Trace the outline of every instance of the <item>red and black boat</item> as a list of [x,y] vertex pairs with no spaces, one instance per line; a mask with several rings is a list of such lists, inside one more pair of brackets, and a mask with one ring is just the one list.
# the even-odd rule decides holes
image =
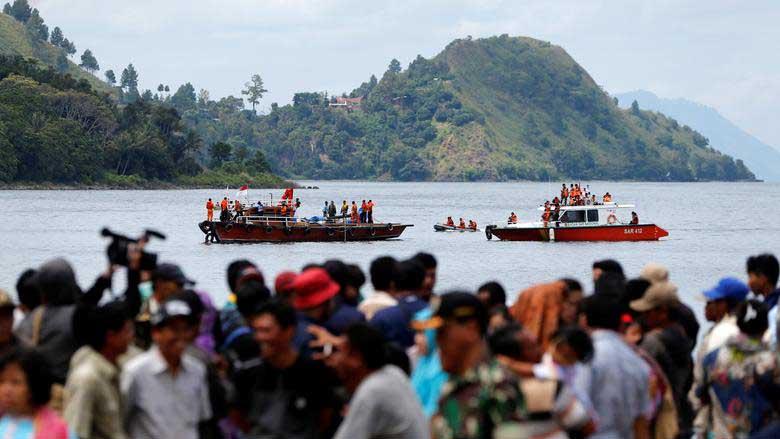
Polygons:
[[485,228],[486,237],[490,240],[494,236],[501,240],[512,241],[557,241],[561,242],[582,241],[654,241],[669,235],[667,231],[653,223],[640,223],[637,217],[620,219],[618,213],[630,211],[635,205],[620,205],[611,202],[597,205],[569,206],[560,206],[559,211],[550,213],[550,217],[546,220],[524,223],[509,223],[498,225],[490,225]]
[[391,223],[354,223],[347,217],[340,216],[331,218],[314,217],[310,218],[300,218],[296,216],[295,204],[289,196],[289,205],[284,199],[277,204],[270,203],[241,209],[237,216],[234,212],[221,215],[222,221],[204,221],[198,224],[205,237],[205,243],[299,242],[379,241],[398,238],[411,224]]

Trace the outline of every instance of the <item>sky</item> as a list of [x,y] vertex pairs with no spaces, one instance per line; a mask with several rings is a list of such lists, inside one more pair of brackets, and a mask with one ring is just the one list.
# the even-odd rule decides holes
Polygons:
[[92,49],[103,70],[111,68],[118,74],[131,61],[139,72],[141,88],[155,89],[160,82],[174,89],[188,81],[198,90],[207,89],[212,99],[239,93],[252,74],[260,73],[268,90],[259,109],[269,109],[271,102],[288,103],[297,91],[326,91],[334,95],[354,89],[373,74],[380,76],[394,57],[405,67],[419,54],[432,58],[454,39],[470,35],[475,38],[504,34],[537,38],[563,47],[608,93],[645,89],[667,98],[685,98],[714,107],[733,122],[770,145],[780,148],[780,55],[780,1],[686,0],[547,0],[543,1],[505,0],[391,0],[31,0],[51,29],[58,25],[79,50]]

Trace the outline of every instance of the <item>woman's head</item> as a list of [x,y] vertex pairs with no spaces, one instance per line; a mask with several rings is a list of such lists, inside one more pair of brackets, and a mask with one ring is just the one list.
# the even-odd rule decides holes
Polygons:
[[40,354],[33,350],[16,348],[3,355],[0,359],[0,412],[16,415],[32,415],[36,410],[49,402],[50,398],[50,390],[53,380],[48,363]]

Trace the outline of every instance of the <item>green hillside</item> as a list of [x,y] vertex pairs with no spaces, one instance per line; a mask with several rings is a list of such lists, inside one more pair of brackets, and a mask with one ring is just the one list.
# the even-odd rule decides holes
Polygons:
[[421,180],[493,180],[604,179],[661,181],[754,180],[754,175],[740,162],[709,148],[707,139],[689,128],[659,114],[635,109],[622,110],[562,48],[535,39],[503,36],[484,39],[461,39],[453,42],[431,60],[418,56],[405,71],[395,59],[379,81],[373,77],[348,95],[363,100],[351,108],[335,105],[335,98],[319,93],[297,93],[289,106],[272,105],[271,113],[261,116],[249,115],[225,101],[210,102],[182,115],[184,120],[209,142],[219,141],[261,149],[274,170],[289,177],[348,179]]
[[[12,56],[17,55],[36,60],[45,66],[56,67],[57,59],[62,50],[48,43],[31,37],[23,24],[6,14],[0,14],[0,55]],[[86,79],[94,90],[104,93],[117,93],[108,84],[82,69],[74,62],[68,59],[68,69],[64,72],[77,79]]]

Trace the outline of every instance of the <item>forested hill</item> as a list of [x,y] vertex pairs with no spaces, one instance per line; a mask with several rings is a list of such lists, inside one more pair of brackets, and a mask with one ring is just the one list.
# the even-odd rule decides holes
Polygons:
[[352,100],[330,98],[321,93],[297,93],[289,106],[272,105],[270,113],[251,121],[220,115],[218,124],[211,113],[183,117],[206,138],[213,140],[229,139],[261,148],[273,169],[289,177],[406,180],[610,179],[663,181],[752,180],[755,176],[741,163],[712,149],[704,136],[660,114],[632,108],[623,111],[562,48],[530,38],[501,36],[484,39],[458,39],[431,60],[419,56],[404,71],[395,59],[379,81],[375,76],[348,94]]

